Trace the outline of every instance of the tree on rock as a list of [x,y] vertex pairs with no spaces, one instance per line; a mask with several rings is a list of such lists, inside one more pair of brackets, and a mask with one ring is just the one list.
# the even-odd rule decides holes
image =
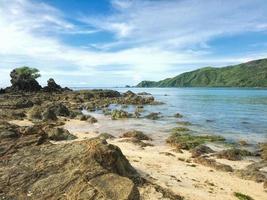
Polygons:
[[9,89],[9,90],[14,91],[25,91],[29,92],[38,91],[42,88],[36,80],[36,79],[40,77],[39,70],[35,68],[31,68],[26,66],[22,66],[24,67],[17,68],[12,71],[11,71],[10,75],[11,79],[11,83],[12,85]]

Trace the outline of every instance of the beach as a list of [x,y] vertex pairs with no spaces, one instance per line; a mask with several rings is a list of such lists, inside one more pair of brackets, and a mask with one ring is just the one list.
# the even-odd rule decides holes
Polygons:
[[[198,134],[190,130],[192,125],[189,121],[184,121],[185,116],[179,113],[175,114],[173,119],[180,123],[166,123],[166,119],[159,113],[151,113],[147,114],[144,110],[162,105],[162,103],[150,95],[143,93],[139,95],[130,91],[123,93],[110,90],[79,91],[58,93],[49,96],[49,101],[54,103],[43,103],[37,107],[29,103],[23,106],[12,107],[12,103],[5,104],[5,99],[2,99],[2,108],[8,123],[1,126],[9,130],[19,130],[21,135],[18,140],[25,141],[29,134],[47,134],[40,147],[48,150],[63,148],[55,154],[51,154],[55,161],[60,158],[60,151],[67,148],[75,156],[77,151],[71,146],[89,144],[93,142],[102,143],[107,146],[101,148],[120,148],[115,151],[121,151],[123,160],[118,163],[117,158],[103,156],[109,151],[101,151],[99,155],[101,159],[100,163],[109,163],[112,158],[112,167],[105,168],[113,173],[122,167],[120,163],[130,162],[123,165],[124,171],[117,171],[121,177],[129,177],[137,188],[125,187],[126,199],[185,199],[192,200],[219,199],[225,199],[236,200],[238,195],[244,195],[249,198],[260,200],[266,199],[266,183],[267,166],[264,156],[266,150],[262,149],[262,153],[257,153],[260,147],[248,141],[238,142],[233,142],[215,134]],[[95,183],[94,179],[90,179],[90,183],[99,193],[95,193],[106,199],[125,199],[115,192],[122,186],[116,185],[110,190],[109,182],[104,181],[101,187]],[[29,185],[28,193],[35,198],[39,195],[36,188],[43,187],[40,181],[45,179],[40,176],[37,187],[35,182]],[[20,156],[15,152],[8,150],[1,155],[4,159]],[[19,141],[17,149],[23,148],[30,155],[33,148],[40,148],[27,144],[25,148]],[[45,94],[39,93],[27,96],[30,101],[37,98],[42,99]],[[14,111],[27,113],[24,117],[7,116]],[[13,141],[3,136],[4,148]],[[80,165],[71,165],[76,171],[85,167]],[[112,182],[126,184],[126,180],[117,179]],[[82,195],[79,191],[72,191],[71,195]],[[39,165],[49,159],[40,155],[40,159],[44,159]],[[5,167],[2,163],[2,171],[5,175]],[[88,147],[94,151],[98,149],[94,147]],[[70,182],[72,188],[78,186]],[[51,171],[57,172],[52,165]],[[58,198],[58,194],[50,198]],[[10,194],[5,188],[1,189]],[[5,179],[1,179],[5,186]],[[8,167],[13,161],[9,161]],[[52,184],[51,190],[55,189]],[[80,106],[80,110],[75,111]],[[108,191],[112,191],[112,195]]]

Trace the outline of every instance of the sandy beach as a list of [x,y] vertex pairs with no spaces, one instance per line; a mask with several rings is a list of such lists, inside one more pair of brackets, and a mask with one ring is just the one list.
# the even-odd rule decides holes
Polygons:
[[[119,147],[135,169],[137,169],[142,176],[150,181],[170,190],[175,193],[180,195],[189,200],[204,200],[208,199],[215,200],[233,200],[237,199],[233,194],[237,192],[248,195],[258,200],[266,200],[267,194],[262,183],[257,183],[253,181],[245,180],[238,177],[233,173],[229,172],[222,172],[194,163],[189,152],[183,150],[183,153],[177,153],[170,147],[164,143],[164,138],[153,138],[153,134],[150,134],[153,140],[148,142],[155,146],[141,147],[135,144],[127,142],[124,142],[122,138],[108,139],[108,143],[113,144]],[[99,133],[98,129],[102,132],[112,132],[118,137],[128,128],[122,125],[126,123],[131,123],[131,121],[115,121],[113,124],[121,125],[121,132],[114,127],[115,131],[110,130],[110,127],[105,125],[110,119],[107,117],[100,115],[94,115],[99,118],[97,123],[88,125],[88,123],[75,120],[71,120],[66,123],[64,127],[81,140],[96,137]],[[231,161],[224,159],[216,159],[217,162],[229,165],[234,169],[243,169],[247,166],[255,161],[250,158],[246,158],[240,161]],[[142,199],[163,199],[157,194],[153,195],[153,191],[149,191],[149,188],[140,188]]]

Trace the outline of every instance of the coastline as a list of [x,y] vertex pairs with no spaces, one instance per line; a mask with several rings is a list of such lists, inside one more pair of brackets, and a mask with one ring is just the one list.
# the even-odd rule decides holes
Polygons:
[[[7,114],[12,113],[5,118],[11,125],[1,125],[9,129],[23,130],[21,138],[29,136],[24,134],[25,130],[41,130],[48,134],[48,138],[41,148],[47,149],[68,148],[75,153],[76,145],[81,145],[100,140],[108,147],[113,144],[116,149],[118,147],[129,163],[136,171],[142,183],[134,183],[140,196],[132,199],[141,199],[186,199],[190,200],[219,199],[228,199],[233,200],[237,199],[235,193],[247,195],[256,200],[265,200],[267,195],[265,183],[262,178],[263,174],[267,174],[267,163],[258,155],[248,156],[238,155],[237,160],[232,160],[217,157],[217,153],[233,148],[226,143],[206,142],[216,136],[200,136],[188,135],[189,128],[174,127],[168,131],[157,121],[159,113],[148,115],[150,119],[138,118],[138,113],[133,114],[120,110],[106,110],[109,104],[135,105],[142,112],[143,105],[153,106],[158,104],[156,100],[150,96],[139,96],[129,91],[121,94],[115,91],[93,90],[62,93],[50,93],[49,99],[54,103],[43,103],[37,106],[22,101],[24,107],[14,108],[12,103],[8,102],[8,108],[2,108]],[[213,153],[202,152],[196,157],[192,157],[195,147],[201,146],[202,144],[212,149]],[[110,187],[104,179],[105,186],[94,185],[95,189],[105,196],[110,193],[105,193]],[[256,177],[260,176],[260,180],[252,180],[254,176],[246,175],[242,179],[238,172],[245,174],[254,172]],[[260,171],[249,171],[250,166],[260,164]],[[14,110],[19,113],[21,110],[27,114],[23,117],[15,117]],[[165,143],[172,134],[176,137],[174,143]],[[34,119],[39,116],[40,111],[43,116],[54,120]],[[36,93],[29,99],[35,99],[36,95],[44,98],[45,93]],[[9,145],[14,141],[7,138],[3,142]],[[54,156],[55,161],[60,158],[61,153],[57,152]],[[99,109],[103,110],[108,115],[93,112]],[[180,136],[191,138],[180,143]],[[31,150],[34,146],[30,143],[24,151]],[[18,156],[12,152],[7,152],[8,157]],[[126,192],[136,190],[127,185]],[[106,153],[98,155],[105,161],[109,157],[101,157]],[[2,106],[6,106],[6,99],[2,99]],[[32,188],[29,195],[37,195]],[[92,112],[84,112],[83,109],[92,110]],[[76,171],[81,168],[72,165]],[[51,159],[44,156],[40,155],[42,159]],[[189,150],[185,145],[193,145]],[[5,171],[6,169],[0,165],[0,169]],[[113,199],[122,199],[117,197],[109,197]],[[52,115],[54,107],[56,115]],[[46,109],[51,113],[47,116]],[[14,105],[18,106],[16,98]],[[182,117],[178,112],[176,117]],[[113,188],[114,192],[120,187]],[[80,192],[74,191],[75,196]],[[8,190],[3,189],[8,195]],[[33,134],[41,134],[37,131]],[[238,144],[235,148],[241,148]],[[8,94],[10,98],[13,94]],[[193,139],[196,143],[191,143]],[[113,167],[108,169],[114,170]],[[89,149],[96,149],[91,147]]]

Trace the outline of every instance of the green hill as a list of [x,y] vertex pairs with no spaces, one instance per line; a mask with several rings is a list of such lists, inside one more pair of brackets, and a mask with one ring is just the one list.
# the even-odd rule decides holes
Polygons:
[[153,81],[143,81],[138,84],[137,87],[267,87],[267,59],[261,59],[259,60],[251,61],[246,63],[230,66],[220,68],[208,67],[203,68],[181,74],[173,78],[168,78],[157,82]]

